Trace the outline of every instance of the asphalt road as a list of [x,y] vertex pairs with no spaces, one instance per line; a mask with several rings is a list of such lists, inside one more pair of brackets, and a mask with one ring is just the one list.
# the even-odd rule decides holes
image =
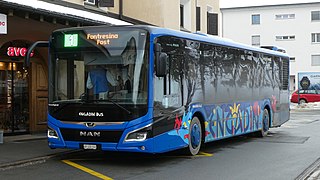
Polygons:
[[18,167],[2,171],[0,171],[0,179],[7,179],[83,179],[87,180],[92,179],[159,179],[201,179],[234,180],[263,179],[284,180],[303,179],[309,175],[320,163],[320,113],[316,110],[311,111],[291,111],[291,117],[289,121],[279,128],[271,129],[269,135],[264,138],[258,138],[251,136],[242,136],[210,143],[201,149],[202,154],[192,157],[183,155],[180,151],[157,155],[153,155],[126,153],[83,151],[58,156],[44,161],[31,163],[22,167]]

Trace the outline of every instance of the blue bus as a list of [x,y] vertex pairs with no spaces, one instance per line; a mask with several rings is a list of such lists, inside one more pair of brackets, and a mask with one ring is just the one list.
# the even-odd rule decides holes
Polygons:
[[177,31],[163,28],[139,25],[132,26],[110,26],[84,27],[61,29],[53,32],[48,43],[49,49],[49,93],[48,116],[48,144],[52,148],[89,149],[109,151],[119,151],[153,153],[161,153],[184,148],[190,155],[196,155],[204,143],[244,134],[255,133],[260,136],[266,136],[270,127],[278,127],[289,119],[289,58],[287,54],[275,51],[249,46],[214,36]]

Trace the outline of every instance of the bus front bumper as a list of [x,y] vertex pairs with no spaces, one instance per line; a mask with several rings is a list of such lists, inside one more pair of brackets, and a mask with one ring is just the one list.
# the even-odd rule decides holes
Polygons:
[[94,141],[99,137],[86,137],[87,140],[90,139],[90,141],[76,140],[80,138],[74,135],[79,133],[85,136],[100,136],[100,130],[85,131],[83,130],[68,128],[71,130],[73,130],[77,133],[71,133],[75,140],[73,142],[70,137],[66,140],[62,134],[63,134],[60,128],[49,122],[48,123],[48,130],[47,134],[48,140],[48,146],[53,149],[57,148],[76,149],[96,150],[109,151],[119,151],[134,152],[151,153],[155,153],[154,148],[153,138],[147,138],[144,132],[138,130],[144,130],[145,127],[149,127],[149,124],[147,123],[140,124],[141,127],[133,127],[125,129],[122,133],[117,142],[103,142],[103,138],[98,141]]

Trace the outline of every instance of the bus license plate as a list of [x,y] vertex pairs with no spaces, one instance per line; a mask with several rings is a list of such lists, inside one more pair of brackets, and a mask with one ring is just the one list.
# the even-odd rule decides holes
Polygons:
[[97,149],[97,145],[87,144],[83,144],[83,149],[90,150],[96,150]]

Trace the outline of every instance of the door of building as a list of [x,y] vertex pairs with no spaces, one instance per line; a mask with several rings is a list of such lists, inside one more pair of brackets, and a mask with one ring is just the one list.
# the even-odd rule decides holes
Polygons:
[[48,77],[47,68],[45,64],[43,59],[33,58],[31,59],[30,80],[31,80],[30,87],[30,121],[30,131],[33,132],[43,132],[47,127],[47,115],[48,93]]

